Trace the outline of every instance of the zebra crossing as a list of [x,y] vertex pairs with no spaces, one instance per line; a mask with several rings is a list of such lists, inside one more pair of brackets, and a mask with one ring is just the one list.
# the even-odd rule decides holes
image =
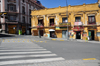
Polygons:
[[[21,42],[20,43],[26,42],[24,43],[35,42],[42,42],[40,43],[45,42],[46,44],[46,41],[32,40],[34,39],[29,40],[31,39],[22,39],[16,38],[18,39],[14,38],[16,39],[4,39],[3,38],[2,43],[9,43],[7,42],[13,43],[17,42],[17,43]],[[0,41],[1,41],[1,40],[0,39]]]
[[[15,66],[13,65],[18,64],[18,66],[20,66],[20,64],[28,64],[35,63],[46,62],[59,61],[66,60],[63,58],[58,56],[54,53],[51,53],[53,52],[46,50],[48,49],[43,49],[45,48],[41,47],[38,45],[34,43],[29,40],[29,42],[27,42],[27,41],[22,43],[20,39],[19,41],[21,42],[16,42],[19,40],[14,39],[15,42],[13,43],[11,38],[11,40],[7,39],[3,40],[5,41],[4,43],[2,39],[2,43],[0,47],[0,66],[9,66],[7,65]],[[24,40],[23,38],[22,40]]]

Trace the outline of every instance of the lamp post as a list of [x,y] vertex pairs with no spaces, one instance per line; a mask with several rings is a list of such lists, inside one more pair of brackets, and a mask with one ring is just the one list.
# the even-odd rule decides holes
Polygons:
[[38,27],[39,25],[39,38],[41,38],[40,31],[40,27],[41,23],[39,21]]
[[[67,21],[68,22],[68,4],[67,0],[66,0],[66,4],[67,10],[66,11]],[[69,38],[69,34],[68,23],[67,23],[67,41]]]

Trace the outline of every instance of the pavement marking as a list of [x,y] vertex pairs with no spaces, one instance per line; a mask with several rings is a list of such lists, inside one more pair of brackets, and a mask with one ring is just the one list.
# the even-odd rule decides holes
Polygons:
[[9,42],[9,41],[8,40],[8,42]]
[[53,39],[51,40],[55,40],[57,39]]
[[40,41],[35,41],[38,42]]
[[18,42],[20,42],[19,40]]
[[15,42],[14,40],[13,42]]
[[96,60],[96,58],[84,58],[86,59],[82,59],[85,60]]
[[0,55],[3,55],[8,54],[6,55],[10,54],[8,55],[15,54],[26,54],[30,53],[28,54],[37,53],[51,53],[51,51],[40,51],[36,52],[12,52],[0,53]]
[[10,51],[29,51],[33,50],[31,51],[38,50],[47,50],[45,49],[33,49],[29,50],[0,50],[1,51],[7,51],[5,52]]
[[14,60],[10,61],[12,60],[0,62],[0,65],[3,65],[14,64],[27,63],[33,63],[44,62],[57,61],[65,60],[65,59],[61,57],[56,57],[58,58],[51,58],[39,59],[34,59],[22,60]]
[[32,57],[40,57],[53,56],[58,56],[55,54],[43,54],[41,55],[20,55],[14,56],[16,55],[12,56],[0,56],[0,59],[6,59],[15,58],[19,58]]
[[44,41],[39,41],[42,42]]
[[65,40],[61,40],[59,41],[63,41]]
[[24,42],[24,41],[23,40],[23,42]]

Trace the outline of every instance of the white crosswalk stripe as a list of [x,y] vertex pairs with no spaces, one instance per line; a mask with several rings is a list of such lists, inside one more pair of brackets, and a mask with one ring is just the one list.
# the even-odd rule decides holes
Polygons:
[[22,60],[18,60],[8,61],[0,62],[0,66],[1,65],[14,64],[25,63],[32,63],[43,62],[56,61],[61,60],[65,60],[61,57],[56,57],[58,58],[52,58],[40,59],[34,59]]
[[[49,50],[42,48],[44,47],[37,46],[39,45],[32,43],[30,40],[29,43],[25,42],[22,43],[18,42],[20,43],[16,42],[12,43],[12,40],[7,40],[6,38],[5,40],[6,42],[5,42],[1,43],[4,45],[0,46],[0,66],[2,65],[6,65],[4,66],[9,65],[22,64],[33,63],[46,62],[57,61],[66,60],[64,58],[60,57],[59,57],[55,54],[50,51],[47,51]],[[15,41],[19,40],[17,39],[12,39]],[[7,41],[9,41],[9,42],[8,44]]]

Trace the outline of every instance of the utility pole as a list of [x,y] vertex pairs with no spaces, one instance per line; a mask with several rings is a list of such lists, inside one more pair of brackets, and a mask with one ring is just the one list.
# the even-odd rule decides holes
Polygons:
[[68,4],[67,0],[66,0],[66,4],[67,10],[66,10],[67,22],[67,41],[69,38],[69,32],[68,21]]
[[38,25],[39,27],[39,38],[41,38],[40,31],[40,24],[41,26],[40,21]]

